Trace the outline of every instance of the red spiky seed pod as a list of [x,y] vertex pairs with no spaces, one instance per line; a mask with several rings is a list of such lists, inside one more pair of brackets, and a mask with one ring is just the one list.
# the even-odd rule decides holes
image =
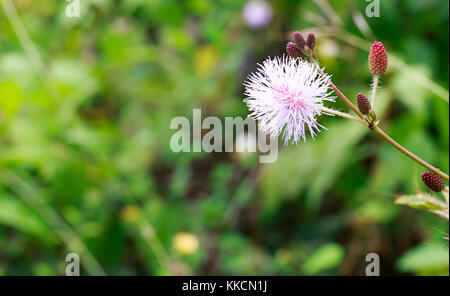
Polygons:
[[357,105],[360,112],[364,114],[368,114],[371,108],[370,103],[366,96],[364,94],[360,93],[357,96]]
[[443,179],[441,177],[434,173],[429,171],[422,174],[422,179],[425,185],[430,189],[436,192],[441,192],[445,187],[445,183]]
[[295,43],[299,49],[303,49],[306,43],[306,42],[303,36],[300,32],[296,31],[295,33],[294,31],[293,38]]
[[291,57],[293,58],[297,58],[302,56],[302,50],[298,48],[296,44],[293,42],[289,42],[286,47],[287,54]]
[[386,50],[381,42],[374,42],[371,47],[370,50],[368,61],[370,72],[374,75],[383,75],[387,69],[388,59]]
[[307,37],[306,44],[311,50],[314,50],[316,43],[316,39],[314,33],[309,33]]

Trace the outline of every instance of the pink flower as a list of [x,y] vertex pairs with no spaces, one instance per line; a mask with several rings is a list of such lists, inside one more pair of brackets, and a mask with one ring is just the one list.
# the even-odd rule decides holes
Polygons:
[[252,112],[249,116],[257,120],[262,131],[274,137],[282,134],[286,146],[291,138],[294,143],[298,143],[302,139],[306,142],[306,129],[313,138],[316,133],[320,131],[319,127],[325,128],[317,122],[316,118],[322,114],[323,101],[334,101],[334,97],[330,96],[331,92],[328,88],[329,75],[320,74],[316,66],[308,62],[284,56],[280,58],[268,59],[259,67],[258,72],[250,74],[244,84],[246,90],[244,94],[248,97],[244,101]]

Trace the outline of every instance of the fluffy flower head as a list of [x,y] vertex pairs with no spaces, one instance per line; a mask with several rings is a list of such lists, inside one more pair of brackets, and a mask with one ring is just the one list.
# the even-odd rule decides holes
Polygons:
[[307,130],[313,138],[322,127],[315,119],[322,114],[323,101],[335,101],[328,89],[329,76],[319,73],[316,65],[303,61],[284,56],[281,58],[269,58],[260,65],[258,71],[249,75],[244,85],[246,89],[245,93],[246,97],[245,102],[251,112],[250,116],[259,122],[259,126],[262,131],[274,137],[282,134],[286,146],[291,138],[294,143],[298,143],[302,138],[305,142]]

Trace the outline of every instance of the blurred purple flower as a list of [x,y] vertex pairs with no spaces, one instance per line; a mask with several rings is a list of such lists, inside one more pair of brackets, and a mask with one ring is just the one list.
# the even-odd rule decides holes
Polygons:
[[259,0],[252,0],[248,1],[243,10],[243,16],[244,20],[247,24],[249,26],[253,28],[261,28],[267,25],[272,19],[273,14],[272,7],[269,3]]

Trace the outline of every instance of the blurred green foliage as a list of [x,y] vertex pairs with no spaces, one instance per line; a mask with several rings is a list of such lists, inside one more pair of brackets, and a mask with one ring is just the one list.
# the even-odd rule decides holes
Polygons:
[[[318,1],[272,1],[273,18],[267,26],[256,30],[248,27],[241,16],[245,0],[120,0],[82,1],[81,19],[65,17],[65,1],[1,0],[0,27],[0,275],[64,275],[66,253],[80,253],[83,274],[140,275],[206,274],[211,275],[364,275],[365,255],[374,252],[380,254],[381,274],[448,274],[448,246],[442,238],[448,231],[448,223],[433,215],[394,204],[395,194],[412,194],[426,190],[419,180],[423,169],[358,124],[334,117],[320,120],[329,129],[305,144],[282,147],[277,162],[261,165],[254,154],[220,153],[173,153],[170,149],[170,120],[176,116],[192,117],[192,108],[201,108],[203,116],[246,116],[242,82],[268,56],[281,55],[292,30],[315,30],[318,34],[318,54],[322,65],[349,98],[354,98],[358,92],[369,92],[370,77],[367,67],[367,52],[348,39],[319,33],[324,29],[336,28],[361,39],[383,41],[390,55],[397,57],[382,80],[377,102],[383,128],[396,140],[445,172],[449,172],[448,43],[448,0],[381,1],[380,18],[365,18],[366,1]],[[368,28],[357,18],[358,14],[368,21]],[[12,14],[9,3],[14,3],[18,15]]]

